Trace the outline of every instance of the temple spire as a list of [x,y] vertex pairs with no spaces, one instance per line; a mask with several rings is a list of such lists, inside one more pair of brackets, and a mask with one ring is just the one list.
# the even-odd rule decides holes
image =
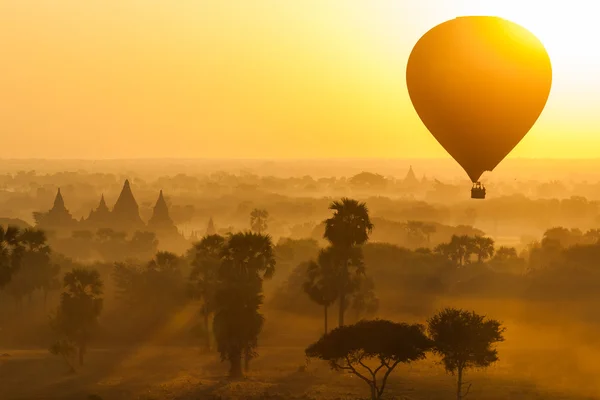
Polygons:
[[97,208],[97,211],[104,211],[104,210],[108,211],[108,208],[105,201],[104,194],[102,194],[101,197],[100,202]]
[[148,223],[148,228],[160,231],[169,231],[169,233],[176,233],[177,230],[169,214],[168,206],[164,198],[162,189],[160,191],[159,196],[156,203],[154,207],[153,214]]
[[216,230],[214,224],[213,219],[211,216],[209,220],[207,225],[206,234],[207,236],[216,234]]
[[53,210],[59,211],[66,210],[65,203],[64,205],[64,200],[62,196],[60,188],[59,187],[54,201]]
[[404,182],[405,184],[414,185],[418,184],[419,182],[413,170],[412,165],[411,165],[404,180]]
[[120,225],[120,228],[127,230],[133,230],[141,228],[144,224],[139,215],[139,207],[133,195],[129,181],[130,180],[125,180],[125,182],[121,192],[113,208],[112,213],[114,223]]

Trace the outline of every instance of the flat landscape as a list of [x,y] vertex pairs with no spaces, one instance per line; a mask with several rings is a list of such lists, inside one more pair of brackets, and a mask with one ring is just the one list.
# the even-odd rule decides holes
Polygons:
[[[1,358],[0,371],[3,400],[25,400],[48,399],[83,400],[94,394],[103,400],[238,399],[357,399],[368,397],[368,388],[360,379],[349,374],[331,371],[326,363],[314,359],[307,362],[302,345],[284,346],[279,342],[297,342],[306,340],[303,333],[291,341],[288,336],[277,336],[279,329],[272,328],[267,330],[272,345],[265,343],[258,348],[259,357],[253,361],[245,379],[231,380],[227,378],[227,363],[221,363],[217,353],[204,353],[200,348],[156,345],[151,340],[137,347],[118,349],[95,349],[88,355],[85,366],[75,374],[69,374],[65,362],[42,349],[18,350],[1,350],[10,354]],[[600,352],[600,346],[586,338],[583,330],[558,331],[549,326],[527,326],[509,323],[505,342],[498,346],[500,361],[485,370],[467,372],[466,381],[472,385],[468,398],[487,400],[514,399],[579,400],[600,398],[600,383],[596,380],[600,371],[594,361]],[[385,399],[438,400],[453,398],[455,389],[455,379],[446,373],[433,357],[429,356],[427,360],[397,367],[390,377]]]

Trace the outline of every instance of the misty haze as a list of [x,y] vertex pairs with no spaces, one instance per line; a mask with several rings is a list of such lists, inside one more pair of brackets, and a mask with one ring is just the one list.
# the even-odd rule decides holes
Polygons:
[[360,0],[62,1],[0,0],[0,400],[394,400],[600,400],[600,95],[597,5],[590,1],[557,2],[421,0]]

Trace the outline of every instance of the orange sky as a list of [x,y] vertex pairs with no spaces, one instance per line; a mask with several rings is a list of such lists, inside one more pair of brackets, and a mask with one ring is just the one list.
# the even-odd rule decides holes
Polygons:
[[[196,157],[260,158],[351,157],[447,157],[443,150],[425,129],[412,108],[405,85],[406,60],[415,41],[434,25],[459,15],[494,14],[514,20],[533,31],[546,44],[555,69],[553,89],[547,107],[536,126],[512,154],[516,157],[599,157],[600,147],[600,55],[589,50],[600,33],[600,28],[593,20],[594,2],[579,0],[568,2],[524,1],[482,1],[423,0],[417,1],[379,0],[217,0],[116,0],[0,0],[0,131],[3,135],[0,158],[79,158]],[[549,3],[541,11],[531,5]]]

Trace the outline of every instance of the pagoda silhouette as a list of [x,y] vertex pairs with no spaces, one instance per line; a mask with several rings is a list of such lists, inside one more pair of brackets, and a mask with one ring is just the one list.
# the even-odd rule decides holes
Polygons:
[[78,221],[74,219],[66,207],[64,201],[63,197],[59,188],[56,195],[53,206],[49,211],[44,213],[38,212],[34,212],[33,215],[37,227],[42,227],[49,232],[53,232],[64,230],[72,230],[76,228],[78,224]]
[[96,232],[100,229],[110,229],[116,232],[123,232],[129,234],[139,231],[154,232],[160,243],[170,244],[179,248],[186,246],[185,240],[170,217],[167,203],[161,190],[150,219],[147,225],[140,217],[138,204],[133,194],[129,180],[125,180],[122,190],[112,210],[108,208],[103,193],[96,209],[91,210],[87,218],[76,221],[66,207],[59,187],[52,209],[46,212],[33,212],[37,228],[59,234],[63,236],[68,236],[77,230],[84,230]]

